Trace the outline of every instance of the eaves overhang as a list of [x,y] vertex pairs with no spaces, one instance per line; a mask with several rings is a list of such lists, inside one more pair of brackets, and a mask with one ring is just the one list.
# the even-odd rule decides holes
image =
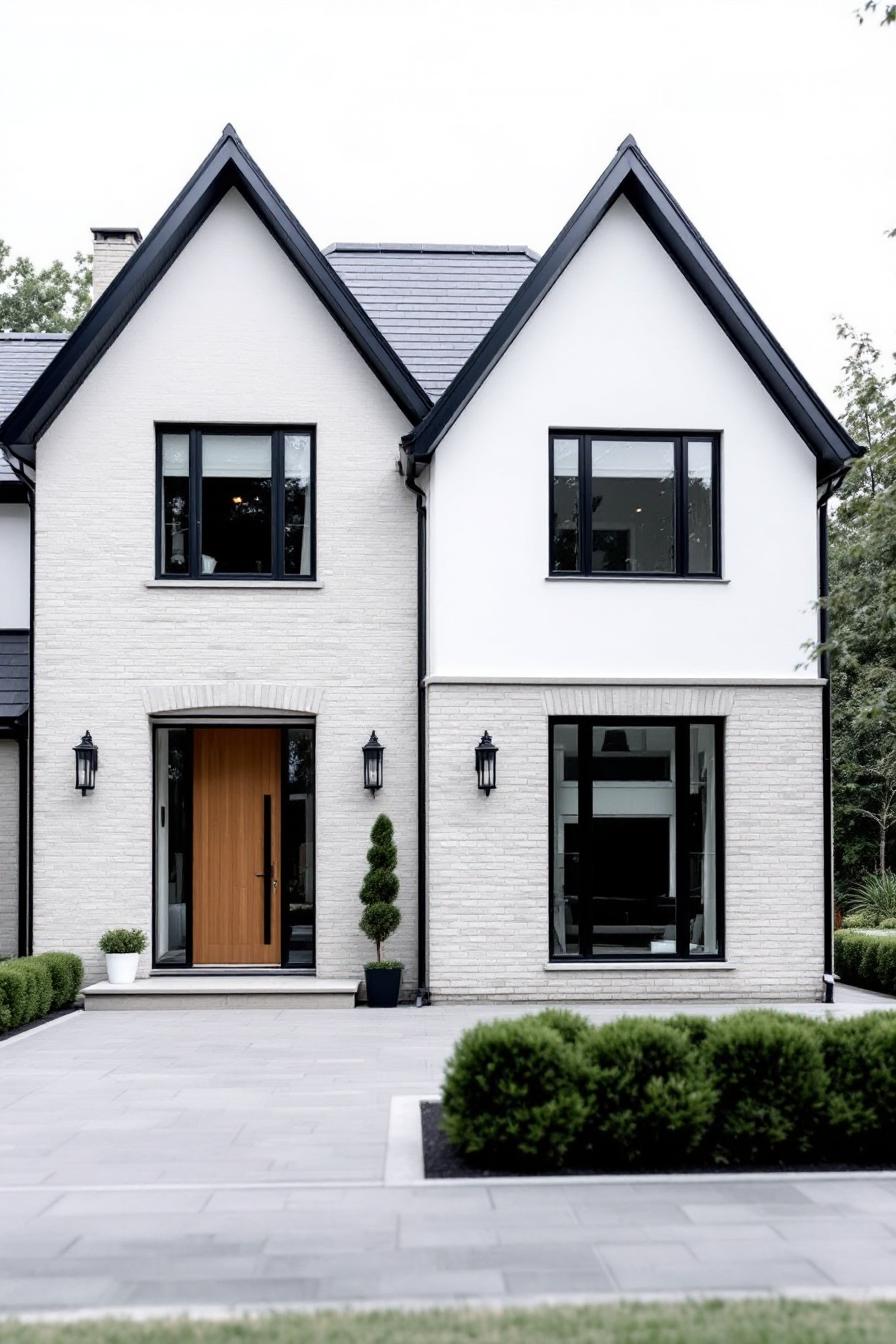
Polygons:
[[33,447],[226,192],[235,187],[269,230],[411,423],[416,424],[431,408],[432,402],[245,149],[233,127],[228,125],[202,164],[24,397],[0,426],[0,442],[21,460],[34,463]]
[[598,224],[621,195],[629,201],[688,280],[799,435],[816,456],[819,482],[827,481],[865,451],[845,431],[796,368],[642,154],[631,135],[620,146],[616,155],[525,281],[510,303],[425,418],[402,440],[406,451],[420,462],[430,461],[435,449]]

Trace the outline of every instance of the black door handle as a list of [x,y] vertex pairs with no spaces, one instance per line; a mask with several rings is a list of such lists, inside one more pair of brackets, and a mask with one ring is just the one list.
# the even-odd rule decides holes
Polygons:
[[270,946],[271,940],[273,867],[272,866],[272,796],[266,793],[263,797],[263,873],[258,875],[263,877],[263,943]]

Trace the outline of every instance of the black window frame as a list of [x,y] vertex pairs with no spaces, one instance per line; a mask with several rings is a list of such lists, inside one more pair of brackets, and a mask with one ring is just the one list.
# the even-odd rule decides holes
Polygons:
[[[219,583],[248,582],[301,584],[316,582],[317,567],[316,490],[316,426],[312,424],[172,423],[156,423],[156,459],[155,578],[167,582],[200,582]],[[203,434],[270,436],[272,448],[271,508],[272,523],[271,554],[271,573],[201,573],[202,491],[202,466],[201,447]],[[164,482],[162,464],[164,435],[188,435],[190,504],[189,515],[189,570],[183,573],[166,572],[164,568]],[[310,572],[304,575],[285,571],[285,435],[301,434],[310,436],[309,498],[308,503]]]
[[[612,962],[656,963],[661,962],[724,962],[726,958],[725,897],[725,719],[713,716],[587,716],[561,715],[548,718],[549,799],[548,804],[548,902],[547,917],[548,961],[553,964],[572,964]],[[690,760],[689,736],[691,725],[713,724],[716,759],[716,925],[718,950],[714,953],[694,954],[690,949],[688,901],[676,899],[676,951],[672,953],[652,953],[641,950],[625,953],[595,954],[591,951],[568,954],[553,952],[554,861],[554,726],[577,725],[579,859],[583,902],[590,905],[595,858],[589,826],[582,826],[583,818],[593,815],[592,768],[582,769],[582,761],[593,761],[592,736],[595,727],[672,727],[675,732],[676,763]],[[676,894],[689,888],[688,850],[685,838],[690,772],[676,768],[675,791],[676,862]],[[593,920],[580,919],[580,929],[590,928],[589,944],[593,944]]]
[[[708,581],[720,580],[722,575],[721,510],[721,432],[690,430],[629,430],[561,429],[549,430],[548,492],[549,578],[602,580],[641,579]],[[591,522],[592,512],[592,441],[615,441],[621,439],[636,441],[666,441],[674,444],[674,543],[675,569],[668,571],[592,570]],[[689,567],[687,446],[689,441],[712,442],[712,569],[691,572]],[[554,504],[554,447],[556,440],[578,439],[578,526],[577,537],[578,565],[575,570],[555,569]]]

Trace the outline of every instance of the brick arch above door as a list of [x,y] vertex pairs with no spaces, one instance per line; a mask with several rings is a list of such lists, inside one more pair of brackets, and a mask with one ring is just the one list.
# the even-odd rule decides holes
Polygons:
[[321,688],[278,682],[236,681],[235,680],[174,683],[157,683],[140,688],[145,711],[149,715],[190,712],[212,709],[238,709],[269,710],[289,714],[314,715],[319,713],[323,692]]

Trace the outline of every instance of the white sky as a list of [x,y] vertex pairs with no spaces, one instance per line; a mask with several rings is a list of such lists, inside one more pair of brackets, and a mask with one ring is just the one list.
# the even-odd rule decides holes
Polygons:
[[859,0],[235,0],[98,0],[86,6],[67,0],[0,0],[0,42],[4,53],[0,121],[0,237],[41,263],[90,248],[89,225],[139,225],[146,234],[230,120],[258,162],[316,241],[525,242],[540,251],[548,245],[629,131],[800,368],[830,402],[842,358],[830,318],[837,312],[870,331],[886,352],[896,348],[896,242],[883,236],[896,222],[896,31],[853,18]]

